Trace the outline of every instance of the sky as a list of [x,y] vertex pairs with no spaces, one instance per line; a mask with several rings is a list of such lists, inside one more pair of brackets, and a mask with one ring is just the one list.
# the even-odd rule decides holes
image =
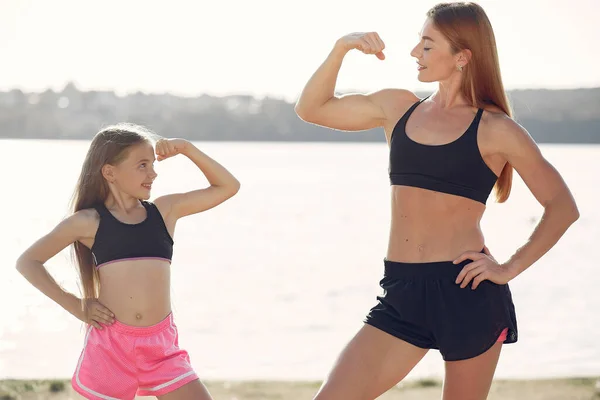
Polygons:
[[[219,0],[201,1],[105,0],[98,2],[67,0],[0,0],[0,47],[3,61],[0,76],[0,90],[19,88],[26,91],[61,90],[70,80],[83,90],[114,90],[120,94],[138,91],[193,96],[205,93],[213,95],[248,94],[261,98],[267,96],[294,101],[311,75],[326,57],[337,39],[347,33],[359,31],[377,31],[386,44],[386,61],[353,51],[345,59],[338,81],[338,90],[374,91],[388,86],[416,90],[433,90],[435,86],[418,82],[415,60],[408,54],[416,43],[427,10],[439,1],[419,0],[361,0]],[[495,31],[505,89],[530,88],[575,88],[600,86],[600,30],[596,27],[600,18],[600,0],[481,0]]]

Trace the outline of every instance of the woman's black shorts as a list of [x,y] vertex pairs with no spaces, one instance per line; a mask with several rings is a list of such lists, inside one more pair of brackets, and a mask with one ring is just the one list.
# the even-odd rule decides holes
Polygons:
[[471,289],[472,282],[464,288],[455,283],[455,279],[464,266],[472,261],[468,260],[456,265],[451,262],[405,263],[384,260],[385,272],[380,284],[384,293],[376,298],[380,301],[371,309],[365,320],[366,323],[418,347],[439,350],[446,361],[454,361],[472,358],[482,354],[493,346],[505,328],[509,329],[504,343],[513,343],[517,341],[517,320],[511,294],[508,284],[499,285],[487,280],[482,281],[475,290]]

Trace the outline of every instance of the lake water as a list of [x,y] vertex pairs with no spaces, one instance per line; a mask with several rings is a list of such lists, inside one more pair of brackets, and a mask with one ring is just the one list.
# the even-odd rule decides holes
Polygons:
[[[217,208],[182,220],[177,226],[172,272],[174,312],[180,331],[180,345],[188,350],[195,368],[203,379],[323,379],[342,347],[360,327],[367,311],[375,304],[389,230],[389,183],[387,175],[387,146],[381,143],[196,143],[200,148],[231,170],[243,184],[238,195]],[[83,335],[82,324],[33,288],[14,269],[15,260],[24,249],[63,219],[89,141],[0,140],[2,180],[0,245],[4,261],[0,270],[0,378],[71,377],[81,350]],[[495,375],[500,378],[530,378],[564,376],[596,376],[600,374],[600,272],[595,250],[600,237],[599,182],[600,145],[541,145],[544,154],[562,174],[579,204],[581,218],[546,256],[511,283],[519,326],[519,343],[505,346]],[[544,211],[516,175],[512,198],[501,206],[490,201],[482,224],[488,246],[498,260],[504,260],[525,242]],[[159,177],[154,186],[153,196],[195,188],[207,182],[187,158],[180,156],[158,164]],[[76,292],[76,274],[67,250],[47,262],[48,269],[65,288]],[[408,377],[442,377],[444,364],[438,352],[432,350]]]

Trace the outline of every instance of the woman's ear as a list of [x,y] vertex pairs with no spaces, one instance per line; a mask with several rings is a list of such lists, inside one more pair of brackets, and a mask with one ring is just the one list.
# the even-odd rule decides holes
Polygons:
[[465,50],[461,50],[458,54],[457,65],[461,65],[459,66],[464,67],[470,62],[472,56],[472,52],[468,49],[463,49]]

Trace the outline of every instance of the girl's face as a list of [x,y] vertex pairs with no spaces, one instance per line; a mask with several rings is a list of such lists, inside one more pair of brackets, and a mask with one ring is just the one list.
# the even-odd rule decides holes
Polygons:
[[153,145],[147,141],[132,146],[126,150],[128,153],[125,159],[117,165],[109,167],[110,172],[105,174],[105,178],[114,185],[121,191],[135,198],[146,200],[150,198],[151,188],[153,182],[157,175],[154,169],[155,156]]

